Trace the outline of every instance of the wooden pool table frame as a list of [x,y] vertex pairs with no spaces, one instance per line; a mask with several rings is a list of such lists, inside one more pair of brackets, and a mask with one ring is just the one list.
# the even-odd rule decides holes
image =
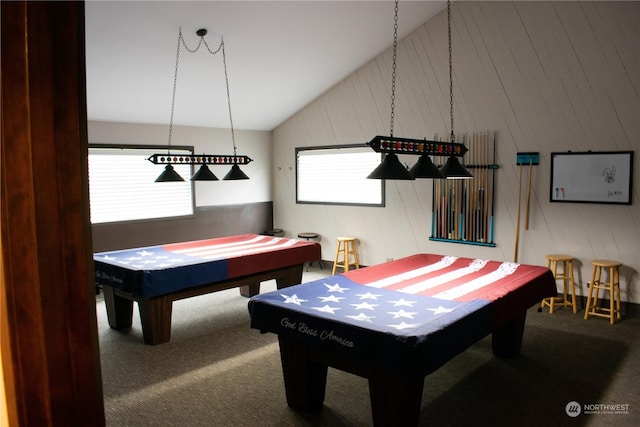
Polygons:
[[144,340],[148,344],[155,345],[168,342],[171,336],[171,322],[173,301],[233,288],[240,288],[241,295],[249,297],[259,294],[261,282],[275,279],[278,289],[301,283],[304,263],[220,281],[196,287],[184,289],[168,294],[150,298],[139,297],[108,285],[102,284],[109,326],[113,329],[120,330],[132,327],[133,311],[133,301],[137,302],[139,308]]

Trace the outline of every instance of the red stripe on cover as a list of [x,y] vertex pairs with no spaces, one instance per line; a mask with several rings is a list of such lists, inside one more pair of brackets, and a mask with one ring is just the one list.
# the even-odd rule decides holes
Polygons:
[[302,264],[321,259],[321,247],[317,242],[251,234],[242,235],[166,245],[162,246],[167,250],[201,258],[209,260],[218,259],[227,259],[228,278],[233,278],[265,271]]

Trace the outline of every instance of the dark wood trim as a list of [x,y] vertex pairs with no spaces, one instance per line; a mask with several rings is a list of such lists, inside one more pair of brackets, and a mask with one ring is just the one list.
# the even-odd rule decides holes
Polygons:
[[4,371],[12,380],[5,383],[10,424],[14,426],[75,425],[81,420],[82,425],[100,426],[105,423],[95,307],[88,201],[86,97],[85,85],[84,3],[14,1],[1,4],[1,62],[2,142],[1,165],[2,192],[1,223],[2,245],[2,361]]

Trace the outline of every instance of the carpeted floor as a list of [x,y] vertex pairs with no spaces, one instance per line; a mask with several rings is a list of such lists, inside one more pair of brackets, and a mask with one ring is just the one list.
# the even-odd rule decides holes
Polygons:
[[[285,398],[277,339],[273,334],[262,334],[250,328],[247,301],[236,289],[174,302],[171,342],[155,346],[144,345],[137,310],[134,305],[134,324],[130,330],[117,331],[109,329],[102,297],[96,298],[107,426],[368,426],[372,424],[367,380],[329,368],[325,405],[320,413],[299,413],[288,408]],[[499,359],[492,356],[490,337],[485,338],[426,378],[420,425],[445,426],[639,426],[640,421],[640,318],[626,318],[612,327],[605,319],[582,319],[583,311],[575,315],[567,308],[550,315],[547,311],[540,313],[534,307],[529,310],[521,356],[514,359]],[[576,417],[569,417],[564,409],[571,402],[578,402],[584,411]],[[304,281],[314,280],[330,273],[325,270],[306,271]],[[275,282],[265,282],[262,290],[275,290]],[[610,413],[615,404],[621,413]],[[584,413],[585,404],[591,413]]]

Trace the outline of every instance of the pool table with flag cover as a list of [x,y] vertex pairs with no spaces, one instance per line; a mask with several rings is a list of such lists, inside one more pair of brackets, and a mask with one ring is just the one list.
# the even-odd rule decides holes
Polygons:
[[235,287],[239,287],[243,296],[252,296],[259,293],[260,282],[275,279],[279,289],[300,283],[304,263],[320,259],[320,245],[316,242],[252,234],[241,235],[98,253],[94,253],[95,280],[103,289],[109,324],[112,329],[130,328],[132,324],[133,300],[138,303],[145,343],[158,344],[170,341],[172,302],[176,300]]
[[493,353],[499,356],[513,357],[519,354],[527,309],[544,298],[557,295],[555,281],[550,269],[539,266],[429,254],[419,254],[252,297],[248,303],[252,327],[264,332],[278,333],[287,401],[291,407],[311,410],[323,407],[327,370],[330,366],[367,378],[369,383],[374,425],[405,426],[418,425],[425,376],[489,334],[493,334]]

